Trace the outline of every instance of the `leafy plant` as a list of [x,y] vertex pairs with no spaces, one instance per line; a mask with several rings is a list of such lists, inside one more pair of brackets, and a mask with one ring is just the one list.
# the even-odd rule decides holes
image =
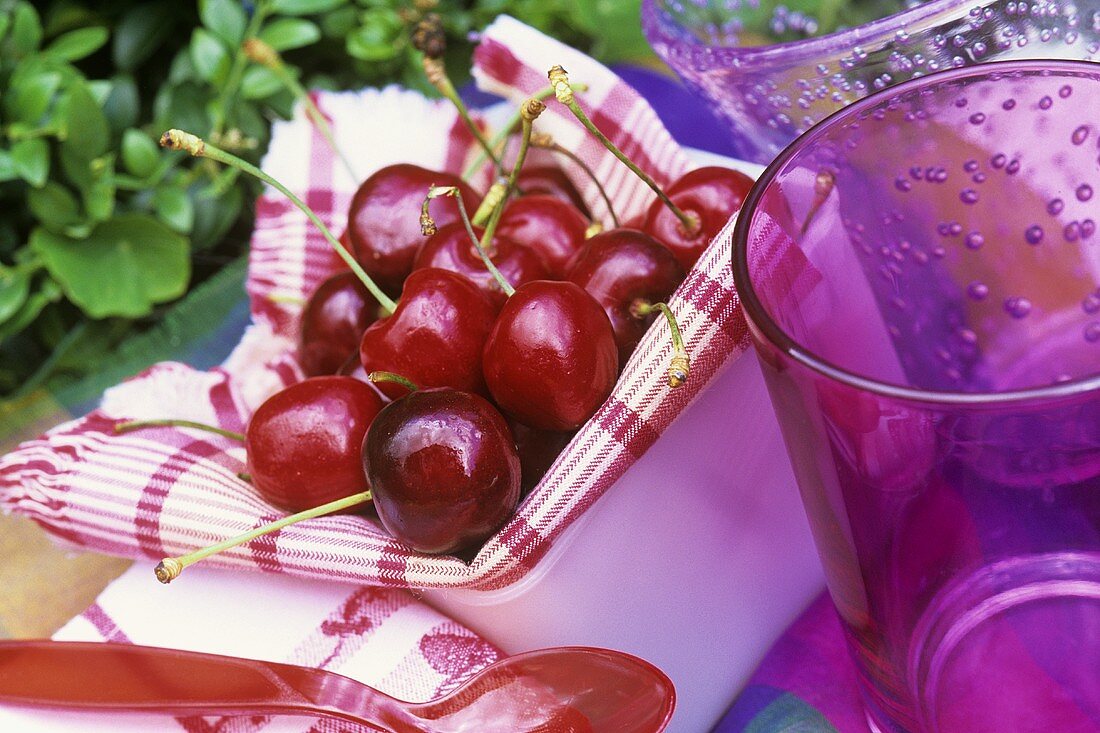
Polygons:
[[294,99],[273,71],[248,61],[240,47],[246,38],[259,37],[281,53],[292,74],[308,88],[343,89],[397,82],[432,93],[408,39],[408,26],[429,9],[443,16],[449,38],[448,67],[458,82],[468,67],[472,33],[502,13],[510,13],[570,43],[617,58],[645,49],[637,23],[637,0],[623,4],[592,0],[269,0],[199,0],[194,6],[169,0],[96,2],[0,0],[0,212],[0,395],[25,393],[38,386],[69,382],[101,363],[120,341],[157,323],[168,303],[242,254],[251,228],[255,184],[230,171],[160,150],[155,139],[168,127],[186,128],[256,162],[267,147],[271,119],[290,116]]

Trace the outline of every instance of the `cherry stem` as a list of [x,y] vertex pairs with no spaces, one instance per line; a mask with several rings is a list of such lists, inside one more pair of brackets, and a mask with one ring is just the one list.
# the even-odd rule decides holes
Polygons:
[[592,123],[575,99],[565,71],[559,64],[549,69],[548,76],[554,89],[557,100],[568,108],[583,126],[591,133],[616,157],[622,162],[651,189],[680,221],[685,233],[692,234],[700,228],[700,221],[696,215],[686,213],[676,206],[655,181],[644,172]]
[[406,388],[411,392],[415,392],[419,389],[418,385],[402,375],[392,372],[379,370],[371,372],[367,378],[373,383],[383,383],[387,382],[400,384]]
[[572,151],[548,137],[540,136],[532,139],[532,146],[548,150],[566,157],[583,170],[596,186],[604,202],[615,228],[619,227],[620,223],[613,206],[611,199],[592,169],[578,156]]
[[[521,111],[518,107],[512,114],[492,140],[490,145],[494,151],[501,147],[511,134],[514,129],[521,121]],[[472,178],[485,162],[487,157],[483,150],[466,169],[462,175],[463,180],[468,181]],[[554,95],[554,87],[547,87],[533,95],[532,98],[542,101]],[[579,83],[570,85],[572,89],[577,92],[587,91],[588,85]]]
[[282,518],[271,523],[218,543],[179,557],[162,559],[154,569],[157,579],[165,585],[178,577],[185,568],[210,556],[245,543],[298,522],[333,513],[349,507],[370,501],[372,497],[370,490],[356,494]]
[[663,314],[670,328],[674,353],[668,371],[668,385],[672,388],[677,388],[683,385],[689,376],[690,366],[690,358],[684,346],[682,334],[675,318],[670,308],[664,302],[652,303],[639,299],[631,303],[630,312],[638,319],[657,311]]
[[[427,236],[435,232],[435,224],[428,213],[428,205],[430,200],[442,196],[449,196],[457,198],[460,217],[473,246],[481,258],[487,269],[506,295],[510,297],[515,292],[514,288],[503,275],[492,261],[487,251],[491,240],[483,239],[479,241],[470,219],[467,215],[461,192],[458,188],[453,186],[441,187],[432,185],[422,205],[421,222],[422,230]],[[494,208],[494,213],[501,208]]]
[[176,129],[171,129],[163,134],[160,140],[161,146],[170,149],[187,151],[191,156],[208,158],[232,167],[255,177],[277,189],[299,208],[320,231],[341,258],[363,283],[387,314],[392,314],[397,304],[383,292],[310,207],[284,185],[257,167],[204,141],[193,134]]
[[445,67],[442,59],[425,56],[423,60],[423,67],[428,81],[447,99],[452,103],[462,121],[497,169],[502,171],[502,163],[476,123],[471,118],[468,110],[446,73]]
[[158,427],[179,427],[196,429],[220,435],[227,438],[242,442],[246,441],[245,435],[206,424],[188,420],[178,419],[155,419],[151,420],[136,420],[118,423],[114,429],[116,434],[122,434],[142,429]]
[[835,183],[835,178],[834,174],[826,170],[818,172],[815,178],[814,189],[814,196],[810,208],[800,229],[800,234],[805,235],[815,215],[831,193]]
[[304,107],[307,115],[342,163],[352,180],[356,182],[361,181],[353,167],[338,145],[331,127],[307,91],[285,65],[279,53],[267,43],[258,38],[248,38],[243,45],[244,53],[249,59],[271,70],[283,84]]

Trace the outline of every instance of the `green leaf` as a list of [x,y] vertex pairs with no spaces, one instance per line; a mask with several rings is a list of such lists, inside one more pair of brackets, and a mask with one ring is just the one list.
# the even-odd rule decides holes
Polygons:
[[0,266],[0,325],[13,317],[24,304],[29,294],[31,275],[27,270],[20,268],[9,268]]
[[113,169],[108,168],[97,175],[91,185],[84,189],[84,204],[89,216],[96,222],[105,221],[111,217],[114,211],[116,190]]
[[99,226],[84,240],[74,240],[37,228],[31,234],[30,245],[70,299],[92,318],[119,316],[132,318],[147,315],[154,304],[178,297],[185,291],[190,274],[187,240],[150,215],[132,213],[117,216]]
[[0,14],[0,40],[2,40],[7,31],[11,24],[11,15],[7,14]]
[[259,34],[259,38],[278,51],[282,51],[299,48],[315,43],[321,38],[321,32],[317,25],[310,21],[297,18],[281,18],[274,21],[262,29]]
[[19,177],[36,187],[40,187],[46,182],[50,163],[49,147],[45,140],[37,138],[16,142],[11,149],[11,157],[14,170]]
[[119,74],[112,79],[110,91],[103,105],[103,112],[107,119],[112,132],[116,135],[124,130],[137,124],[141,110],[140,100],[137,85],[133,77],[128,74]]
[[0,182],[14,180],[20,177],[16,167],[12,156],[10,152],[0,148]]
[[30,3],[22,2],[17,4],[13,13],[10,36],[13,51],[17,57],[25,56],[37,51],[42,39],[43,31],[38,13]]
[[65,33],[58,37],[45,48],[43,52],[52,56],[68,61],[75,61],[87,57],[106,44],[109,38],[109,31],[102,27],[86,27]]
[[32,292],[19,309],[6,321],[0,324],[0,342],[21,331],[34,321],[46,306],[60,299],[62,294],[60,289],[52,279],[46,278],[38,287],[36,291]]
[[28,192],[27,201],[31,213],[46,227],[52,231],[59,232],[80,219],[80,212],[79,205],[76,199],[66,187],[55,181],[48,181],[42,188],[32,189]]
[[143,3],[139,11],[124,13],[115,29],[112,53],[114,63],[120,70],[127,71],[134,70],[158,48],[172,30],[175,14],[170,0],[162,2]]
[[325,12],[336,8],[344,4],[348,0],[273,0],[271,7],[275,13],[290,15],[301,15]]
[[226,42],[232,48],[239,46],[243,40],[247,24],[247,17],[240,3],[235,0],[200,0],[200,15],[203,25]]
[[235,186],[225,191],[222,195],[214,197],[198,194],[196,198],[195,219],[191,237],[193,245],[196,249],[205,249],[220,242],[241,214],[244,199],[241,187]]
[[121,146],[123,164],[129,172],[140,178],[145,178],[153,174],[160,160],[160,155],[158,146],[149,136],[136,129],[127,129],[123,135]]
[[68,88],[67,95],[65,126],[66,135],[61,147],[79,156],[89,160],[102,155],[109,149],[109,128],[106,116],[87,85],[83,83],[75,83]]
[[283,85],[278,76],[270,69],[258,66],[253,66],[247,70],[243,76],[240,89],[245,99],[262,99],[282,89]]
[[217,84],[225,78],[228,73],[230,65],[230,57],[224,45],[213,34],[202,28],[198,28],[193,31],[190,46],[191,60],[197,74],[204,80]]
[[174,186],[166,185],[158,188],[154,193],[153,201],[157,216],[174,229],[182,233],[189,233],[194,225],[195,211],[191,200],[184,189]]
[[363,13],[362,26],[346,38],[346,49],[349,55],[362,60],[374,62],[390,60],[397,57],[401,50],[398,42],[403,40],[403,25],[397,15],[392,10],[378,9]]
[[61,74],[57,72],[43,72],[28,74],[17,74],[12,77],[11,85],[4,97],[4,107],[9,120],[21,122],[31,126],[37,125],[46,112],[61,83]]

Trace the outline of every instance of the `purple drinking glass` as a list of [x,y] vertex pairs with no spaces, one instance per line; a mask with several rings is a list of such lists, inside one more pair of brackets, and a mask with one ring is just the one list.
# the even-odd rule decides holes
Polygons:
[[811,2],[798,0],[642,0],[642,22],[647,37],[657,54],[728,124],[738,157],[766,164],[794,138],[831,113],[880,89],[937,71],[999,60],[1045,58],[1100,60],[1100,0],[851,0]]
[[893,87],[843,109],[797,140],[764,173],[746,201],[734,233],[734,275],[824,568],[857,669],[868,720],[881,733],[1095,733],[1100,730],[1100,242],[1095,227],[1100,214],[1100,65],[1068,61],[1012,61],[947,71]]

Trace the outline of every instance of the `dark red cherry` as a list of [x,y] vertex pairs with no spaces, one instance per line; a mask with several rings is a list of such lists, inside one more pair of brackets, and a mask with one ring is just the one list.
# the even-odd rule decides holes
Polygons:
[[[434,267],[415,271],[408,277],[394,313],[375,322],[363,333],[359,354],[365,371],[387,371],[397,373],[421,387],[450,387],[467,391],[486,393],[479,356],[493,323],[496,311],[485,295],[473,282],[456,273]],[[389,381],[378,386],[388,396],[395,398],[408,392],[403,386]]]
[[571,268],[568,279],[582,287],[603,307],[613,325],[621,367],[633,351],[649,326],[659,315],[655,312],[642,318],[635,317],[630,308],[638,301],[648,304],[666,301],[685,276],[683,269],[671,251],[652,237],[640,231],[627,229],[616,229],[596,235],[588,240]]
[[556,432],[534,429],[511,418],[508,422],[511,429],[521,466],[521,488],[524,493],[529,492],[542,478],[574,436],[576,432]]
[[504,305],[485,344],[483,359],[485,379],[492,397],[503,410],[520,422],[538,429],[563,432],[577,429],[589,419],[612,391],[618,372],[618,353],[611,324],[601,306],[577,284],[557,281],[535,281],[519,287]]
[[523,196],[510,201],[505,208],[498,225],[497,234],[535,250],[541,257],[553,279],[564,279],[569,262],[583,244],[589,221],[574,207],[550,196]]
[[739,209],[753,184],[753,180],[743,173],[722,167],[710,166],[691,170],[666,189],[666,194],[684,213],[698,217],[701,225],[689,233],[670,209],[659,200],[653,202],[648,209],[643,230],[665,244],[676,256],[685,270],[690,270],[697,259],[727,222],[732,214]]
[[[440,229],[425,241],[415,261],[414,269],[433,267],[458,272],[473,282],[482,290],[499,311],[507,296],[486,267],[462,224],[452,224]],[[494,236],[489,248],[489,256],[506,280],[514,287],[527,282],[547,278],[547,272],[541,258],[532,250],[501,236]],[[480,237],[484,231],[475,227],[475,233]]]
[[370,386],[350,377],[325,376],[311,378],[290,386],[267,399],[253,414],[246,431],[247,468],[253,486],[270,503],[289,512],[298,512],[367,490],[368,484],[360,460],[360,452],[369,426],[382,407],[382,400]]
[[590,218],[590,213],[581,195],[572,182],[562,169],[556,166],[525,166],[520,171],[518,182],[519,189],[526,195],[547,195],[573,205],[586,218]]
[[[412,269],[416,254],[424,240],[419,222],[422,203],[431,185],[459,187],[467,210],[471,215],[477,208],[480,198],[473,189],[454,174],[430,170],[409,164],[397,164],[381,168],[362,183],[353,197],[349,211],[348,234],[356,259],[383,290],[392,294],[400,291],[404,280]],[[429,212],[439,227],[460,221],[457,199],[452,197],[438,197],[429,203]]]
[[520,494],[520,463],[506,422],[489,402],[475,394],[449,389],[418,390],[386,406],[375,419],[363,447],[362,466],[368,477],[375,507],[383,526],[398,540],[424,553],[452,553],[482,544],[513,515]]
[[356,353],[364,330],[376,319],[378,305],[362,283],[351,271],[336,274],[325,280],[309,298],[302,315],[298,354],[300,364],[306,376],[330,375],[338,373],[350,356]]

